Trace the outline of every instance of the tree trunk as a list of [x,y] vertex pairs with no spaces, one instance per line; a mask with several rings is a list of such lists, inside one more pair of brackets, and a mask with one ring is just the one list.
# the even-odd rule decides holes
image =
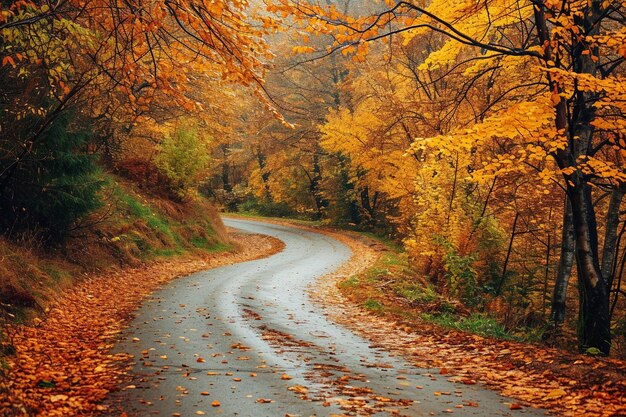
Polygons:
[[614,272],[615,257],[617,256],[616,250],[618,238],[617,230],[619,225],[619,214],[620,206],[626,189],[623,185],[620,187],[616,187],[612,192],[606,219],[604,244],[601,268],[603,280],[606,282],[608,288],[612,287]]
[[506,276],[508,265],[512,251],[514,240],[517,233],[516,231],[517,225],[520,215],[519,213],[516,213],[512,227],[511,237],[509,244],[500,279],[496,288],[495,295],[497,296],[501,295],[502,288],[506,280],[507,276]]
[[273,200],[269,183],[270,176],[270,172],[266,168],[266,158],[260,149],[257,149],[257,160],[261,174],[262,179],[264,188],[264,199],[268,202],[272,202]]
[[567,189],[571,200],[573,222],[576,236],[576,257],[578,268],[578,274],[580,298],[578,331],[579,335],[579,351],[588,353],[590,349],[598,349],[600,353],[606,355],[610,354],[611,340],[609,305],[609,292],[606,283],[602,277],[599,263],[598,250],[597,228],[594,210],[592,204],[591,187],[578,177],[572,177],[572,182]]
[[[591,92],[576,88],[572,98],[567,100],[562,95],[555,105],[555,126],[558,131],[566,132],[568,139],[568,148],[556,150],[554,156],[559,168],[576,167],[576,173],[563,176],[567,184],[567,193],[571,201],[573,222],[575,234],[575,251],[578,268],[578,283],[580,300],[579,313],[579,350],[586,351],[593,347],[603,354],[609,355],[611,339],[609,308],[609,291],[601,273],[599,257],[597,224],[592,200],[589,178],[585,177],[578,167],[579,158],[587,156],[590,150],[594,131],[592,123],[595,117],[594,103],[597,99],[597,93]],[[544,61],[551,66],[555,60],[550,44],[551,39],[545,14],[545,5],[543,0],[536,0],[534,10],[537,34],[540,42],[546,45],[543,52]],[[585,51],[590,47],[582,37],[571,50],[573,65],[573,73],[594,75],[597,71],[597,65]],[[601,2],[595,0],[589,3],[582,16],[574,15],[575,25],[585,28],[585,33],[592,35],[598,33]],[[563,86],[548,74],[550,89],[555,95],[563,93]]]
[[370,197],[369,188],[368,186],[364,186],[360,193],[361,207],[364,209],[367,216],[367,219],[370,224],[373,225],[375,221],[375,210],[374,205]]
[[561,247],[561,252],[558,270],[552,299],[551,312],[550,317],[556,327],[562,324],[565,316],[567,291],[575,254],[575,234],[570,200],[566,197],[564,210]]
[[320,187],[322,179],[322,175],[318,152],[314,152],[313,157],[313,172],[312,177],[310,183],[310,191],[313,196],[315,202],[316,208],[317,213],[316,214],[317,219],[321,219],[323,217],[325,209],[327,206],[327,201],[323,198]]

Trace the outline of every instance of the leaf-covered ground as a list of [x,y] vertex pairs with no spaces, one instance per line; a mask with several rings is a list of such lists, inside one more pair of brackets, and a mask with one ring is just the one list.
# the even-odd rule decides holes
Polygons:
[[109,391],[121,380],[127,358],[122,355],[112,355],[108,353],[132,313],[140,304],[143,298],[163,284],[177,277],[201,270],[267,256],[282,249],[283,243],[269,237],[252,235],[232,235],[241,249],[233,253],[215,253],[202,258],[197,256],[158,262],[149,266],[86,278],[50,308],[46,315],[29,325],[13,325],[5,329],[16,351],[9,359],[8,378],[0,382],[0,416],[67,416],[92,415],[105,410],[100,403]]
[[349,263],[335,273],[324,278],[319,286],[311,290],[312,297],[326,310],[332,319],[348,327],[372,341],[373,345],[403,356],[418,367],[431,368],[435,372],[465,384],[482,384],[518,401],[509,405],[512,410],[521,409],[529,406],[547,409],[556,415],[571,416],[626,416],[626,363],[615,359],[595,358],[540,346],[492,339],[452,330],[391,313],[373,314],[359,307],[355,300],[349,300],[336,290],[338,282],[364,270],[374,262],[384,248],[369,239],[349,239],[340,234],[332,234],[350,246],[355,254]]

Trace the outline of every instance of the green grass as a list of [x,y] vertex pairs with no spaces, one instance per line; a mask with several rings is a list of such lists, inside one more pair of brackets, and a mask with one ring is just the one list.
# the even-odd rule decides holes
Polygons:
[[343,289],[353,287],[357,287],[359,284],[359,280],[357,276],[353,276],[349,278],[341,282],[340,282],[339,286]]
[[151,229],[159,231],[174,238],[174,233],[172,231],[169,222],[164,218],[156,214],[148,207],[144,205],[132,196],[127,194],[121,194],[120,199],[127,207],[131,215],[140,219],[144,220]]
[[216,243],[205,238],[201,236],[196,236],[189,241],[195,248],[201,249],[207,252],[213,253],[225,251],[232,249],[232,245],[227,244],[223,243]]
[[205,227],[207,237],[201,236],[196,236],[189,240],[184,239],[180,232],[184,228],[196,226],[201,223],[180,223],[171,221],[153,209],[146,203],[140,202],[136,197],[125,192],[120,187],[115,187],[114,194],[121,204],[121,208],[126,212],[128,221],[141,220],[156,234],[156,238],[144,237],[140,231],[130,233],[129,237],[137,247],[143,259],[151,259],[161,257],[171,257],[181,255],[193,249],[199,249],[205,252],[214,253],[232,250],[232,245],[217,242],[217,232],[209,225]]
[[401,281],[394,285],[393,288],[396,295],[405,299],[412,303],[423,304],[433,302],[438,299],[438,296],[431,287],[425,287],[420,284],[416,284],[412,282]]
[[384,311],[384,307],[378,300],[372,299],[368,299],[363,303],[363,307],[366,309],[376,313],[381,313]]
[[53,279],[56,283],[60,283],[62,281],[66,280],[71,279],[71,274],[64,270],[53,265],[44,265],[42,268],[45,273]]
[[177,248],[172,248],[154,249],[150,250],[150,254],[154,257],[172,257],[181,255],[185,253],[185,249],[179,247]]
[[491,337],[504,340],[517,340],[518,338],[507,331],[504,327],[497,323],[495,319],[485,314],[473,313],[468,317],[460,317],[448,312],[434,314],[426,313],[422,313],[422,319],[428,322],[434,323],[443,327],[472,333],[487,337]]
[[324,225],[322,221],[316,220],[312,220],[307,218],[293,217],[266,216],[254,211],[240,211],[236,212],[224,212],[220,215],[225,218],[231,218],[235,219],[240,218],[247,218],[252,220],[256,219],[263,220],[263,219],[286,222],[287,221],[294,224],[299,225],[314,227],[319,227]]
[[[371,268],[340,283],[339,288],[349,294],[357,294],[358,303],[365,309],[377,314],[389,313],[398,315],[416,323],[422,320],[447,328],[503,340],[512,340],[526,342],[538,341],[541,337],[542,330],[522,328],[510,332],[493,317],[485,313],[474,313],[467,317],[460,316],[455,306],[445,300],[438,294],[433,286],[423,284],[423,280],[417,279],[415,271],[411,270],[406,254],[402,252],[400,247],[386,238],[366,233],[362,233],[370,237],[374,238],[385,245],[389,250],[383,254]],[[419,305],[428,306],[427,310],[435,308],[434,312],[425,313],[420,311]],[[406,308],[406,304],[397,299],[403,299],[409,302],[414,308]]]

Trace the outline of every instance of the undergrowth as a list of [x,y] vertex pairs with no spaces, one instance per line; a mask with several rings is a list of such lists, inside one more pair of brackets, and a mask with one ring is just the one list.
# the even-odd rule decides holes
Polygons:
[[483,311],[472,311],[470,307],[459,301],[442,296],[428,280],[419,276],[410,266],[406,255],[397,244],[389,244],[387,239],[367,234],[368,237],[375,238],[387,248],[372,267],[361,273],[347,278],[340,282],[338,286],[342,293],[365,309],[377,315],[387,315],[415,327],[428,323],[441,327],[498,339],[531,342],[536,342],[541,339],[542,329],[526,328],[519,328],[512,331],[500,323],[495,316]]

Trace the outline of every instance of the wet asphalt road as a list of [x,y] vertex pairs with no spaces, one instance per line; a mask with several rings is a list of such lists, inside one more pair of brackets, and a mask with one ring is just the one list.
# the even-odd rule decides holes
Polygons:
[[331,272],[351,257],[350,249],[328,236],[287,227],[242,220],[225,220],[226,225],[248,232],[270,235],[285,241],[285,250],[271,257],[201,272],[174,281],[146,300],[114,351],[134,354],[133,379],[131,386],[111,395],[110,402],[121,403],[128,416],[184,416],[207,415],[263,417],[268,416],[330,416],[334,414],[387,416],[392,415],[417,416],[444,415],[471,416],[544,416],[541,410],[510,410],[508,404],[513,402],[479,386],[450,383],[434,370],[419,369],[370,345],[366,340],[329,321],[309,300],[306,289],[316,278]]

